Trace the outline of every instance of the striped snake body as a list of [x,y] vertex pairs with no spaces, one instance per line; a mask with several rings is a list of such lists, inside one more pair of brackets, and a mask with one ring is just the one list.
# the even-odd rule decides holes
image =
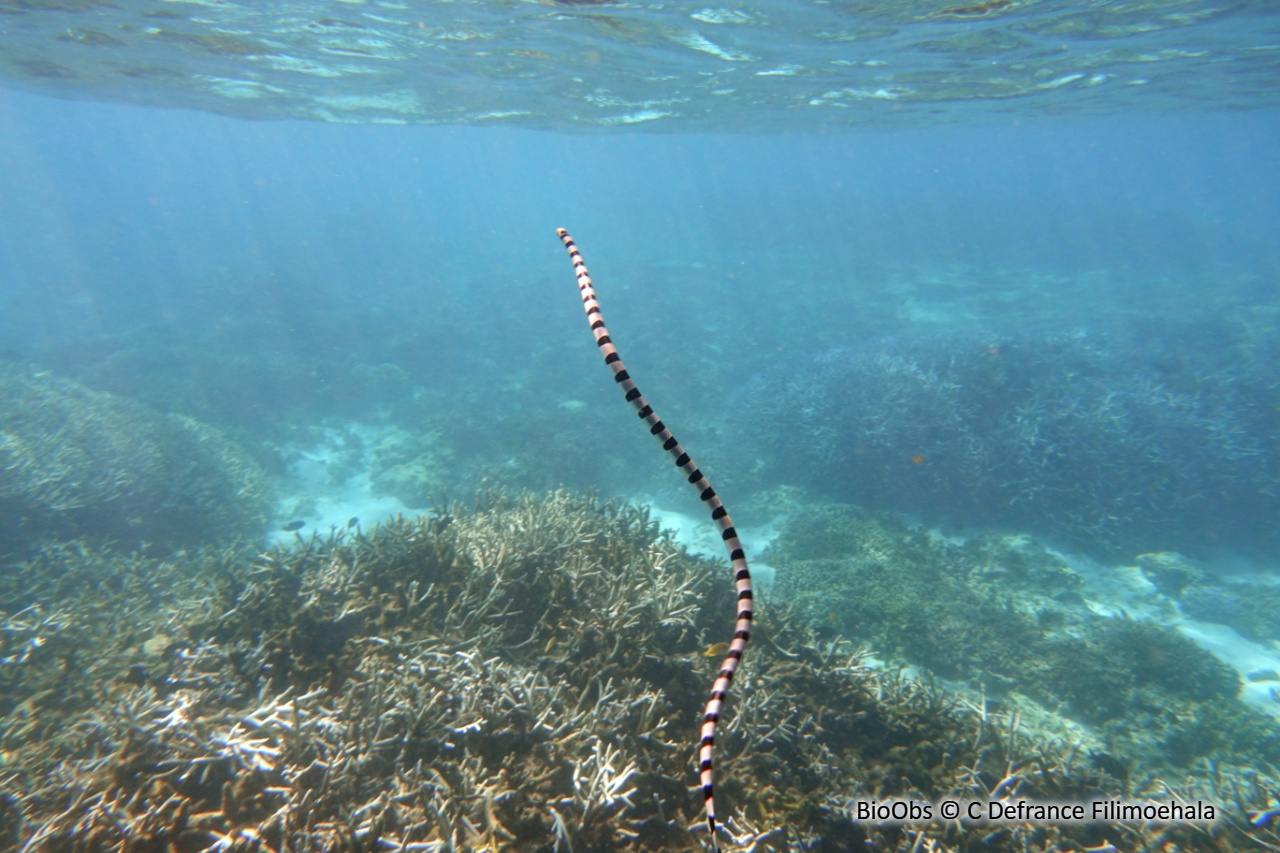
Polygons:
[[749,639],[753,613],[752,583],[745,555],[731,519],[721,500],[697,466],[645,399],[628,373],[609,334],[599,307],[590,275],[578,249],[567,231],[561,227],[556,232],[567,250],[573,265],[587,318],[598,348],[625,397],[699,495],[719,530],[731,561],[737,592],[737,610],[734,633],[705,707],[699,745],[698,765],[707,821],[713,850],[718,851],[713,786],[713,763],[716,728],[728,691]]

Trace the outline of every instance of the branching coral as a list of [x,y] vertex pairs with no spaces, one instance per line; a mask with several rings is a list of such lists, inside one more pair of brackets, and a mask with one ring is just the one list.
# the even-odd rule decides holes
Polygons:
[[1171,365],[1154,353],[1078,334],[1036,337],[992,334],[880,340],[797,359],[759,376],[744,396],[752,402],[740,440],[755,448],[767,469],[783,481],[877,508],[917,513],[938,521],[1031,530],[1091,552],[1129,556],[1158,547],[1201,551],[1227,544],[1240,549],[1273,549],[1280,501],[1280,466],[1275,465],[1274,367],[1258,358],[1233,362],[1231,353],[1212,352]]
[[778,567],[779,591],[818,624],[833,626],[876,647],[891,658],[984,688],[999,696],[1021,695],[1098,728],[1114,752],[1135,776],[1177,769],[1180,773],[1206,758],[1246,767],[1255,761],[1280,762],[1275,721],[1237,699],[1242,682],[1234,670],[1172,628],[1151,621],[1094,614],[1082,596],[1085,581],[1052,552],[1022,537],[975,537],[961,544],[930,538],[890,518],[853,507],[825,506],[802,514],[784,528],[769,557]]
[[[20,566],[0,588],[0,746],[6,798],[0,805],[0,833],[29,853],[76,850],[269,851],[693,851],[705,840],[698,799],[689,792],[691,718],[716,659],[703,654],[719,635],[726,598],[717,567],[690,557],[673,544],[642,509],[558,493],[543,497],[486,494],[433,518],[393,519],[373,531],[336,533],[262,555],[217,551],[169,561],[69,546]],[[945,826],[883,827],[851,821],[847,801],[857,796],[940,796],[979,791],[1071,799],[1119,785],[1081,760],[1070,743],[1037,741],[991,707],[969,708],[936,688],[879,668],[845,641],[823,639],[775,604],[720,744],[734,812],[726,830],[749,850],[820,849],[967,850],[977,843]],[[1022,850],[1035,830],[1014,828],[986,849]],[[1085,846],[1064,826],[1044,837]],[[1264,801],[1242,786],[1238,803],[1255,809]],[[1137,834],[1119,849],[1143,850]]]

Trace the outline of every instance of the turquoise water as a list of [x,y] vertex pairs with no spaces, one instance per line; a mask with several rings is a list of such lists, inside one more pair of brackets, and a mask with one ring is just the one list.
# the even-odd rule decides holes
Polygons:
[[[748,492],[780,484],[827,488],[839,473],[835,497],[877,503],[862,480],[922,478],[920,489],[879,502],[930,519],[1039,528],[1088,546],[1090,524],[1114,527],[1170,483],[1213,470],[1215,483],[1187,491],[1189,513],[1238,520],[1191,549],[1229,548],[1243,535],[1251,553],[1275,548],[1274,386],[1277,177],[1271,110],[989,121],[950,106],[956,124],[824,134],[571,135],[501,128],[440,128],[249,122],[192,112],[53,100],[11,92],[4,96],[3,215],[3,350],[92,384],[280,446],[327,420],[433,428],[451,460],[436,486],[461,494],[485,476],[533,486],[658,487],[666,475],[599,375],[553,228],[570,227],[598,278],[606,311],[654,399]],[[913,353],[937,366],[975,352],[1000,374],[943,377],[993,398],[952,400],[951,433],[877,445],[876,470],[826,469],[825,452],[856,460],[857,439],[794,460],[813,436],[855,419],[817,379],[802,393],[823,397],[828,424],[780,410],[768,382],[813,375],[812,365],[841,349]],[[1036,444],[990,445],[961,461],[940,448],[977,440],[1028,412],[1062,411],[1065,391],[1097,410],[1114,390],[1137,407]],[[1074,386],[1069,365],[1040,392],[1029,391],[1034,365],[1000,347],[1012,343],[1049,365],[1068,340],[1090,367]],[[1187,548],[1182,515],[1134,512],[1143,534],[1126,549]],[[1035,503],[1025,484],[1042,475],[1074,499],[1003,517],[1000,506]],[[899,404],[862,398],[858,415],[939,405],[921,398]],[[1098,477],[1131,484],[1089,510]],[[1098,448],[1078,483],[1070,482],[1078,443]],[[984,494],[982,512],[955,511],[958,496]],[[1142,436],[1118,450],[1105,431]],[[555,435],[565,442],[549,453],[532,449]],[[585,455],[572,449],[586,442],[610,447]]]
[[297,118],[339,122],[504,125],[545,129],[774,132],[947,123],[971,115],[1002,121],[1028,115],[1159,113],[1188,106],[1250,109],[1275,103],[1277,12],[1264,2],[1225,7],[1206,2],[1043,3],[1024,0],[790,3],[773,0],[718,7],[682,2],[322,2],[273,3],[269,8],[235,2],[63,2],[5,2],[6,76],[27,89],[68,96],[200,109],[245,118]]
[[[470,502],[478,489],[595,491],[652,506],[688,545],[712,529],[610,382],[583,319],[574,276],[554,228],[566,226],[587,258],[614,338],[639,384],[713,482],[778,588],[813,592],[796,576],[850,592],[808,602],[806,632],[870,643],[893,662],[928,668],[996,704],[1015,695],[1095,730],[1074,729],[1100,773],[1177,771],[1207,790],[1209,760],[1258,785],[1240,797],[1256,812],[1275,798],[1267,779],[1280,667],[1280,79],[1277,13],[1267,3],[755,3],[731,8],[639,3],[0,3],[0,576],[8,584],[34,556],[60,564],[64,541],[174,559],[154,572],[191,571],[196,546],[298,544],[300,534],[363,535],[396,513],[431,516],[423,530],[448,530],[451,501]],[[1,602],[11,624],[2,666],[25,665],[70,619]],[[1103,664],[1075,679],[1070,663],[1129,657],[1103,710],[1083,708]],[[696,665],[729,636],[680,636]],[[948,595],[985,625],[1007,616],[1007,636],[947,614]],[[154,613],[150,659],[179,633]],[[836,836],[764,849],[847,849]],[[1184,654],[1206,684],[1178,683]],[[27,714],[1,683],[0,711]],[[1044,649],[1043,667],[1008,655]],[[1264,809],[1253,832],[1276,842]],[[880,571],[906,572],[901,596]]]

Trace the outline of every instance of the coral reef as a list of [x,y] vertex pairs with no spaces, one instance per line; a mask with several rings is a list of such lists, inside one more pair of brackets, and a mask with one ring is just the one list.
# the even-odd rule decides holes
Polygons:
[[977,537],[961,543],[931,538],[889,518],[848,505],[809,509],[786,525],[766,558],[778,568],[778,591],[818,624],[831,625],[905,663],[923,666],[942,676],[964,680],[998,695],[1020,694],[1048,707],[1063,707],[1071,717],[1097,727],[1126,762],[1149,773],[1186,770],[1207,757],[1247,765],[1258,759],[1280,765],[1280,724],[1237,699],[1241,684],[1237,672],[1174,630],[1151,621],[1096,615],[1083,599],[1084,580],[1052,553],[1022,537]]
[[295,294],[310,307],[299,311],[298,300],[286,298],[287,284],[275,279],[268,288],[253,284],[237,295],[244,282],[220,284],[210,290],[218,298],[186,305],[191,315],[110,335],[88,335],[38,356],[41,361],[93,388],[137,400],[160,411],[181,413],[228,430],[241,429],[260,437],[289,438],[300,425],[316,423],[327,417],[368,418],[381,406],[400,398],[427,361],[392,363],[388,353],[408,327],[426,336],[431,316],[406,317],[403,307],[393,318],[337,306],[314,292],[310,281]]
[[[703,687],[717,660],[705,653],[719,635],[731,593],[720,566],[685,555],[640,509],[557,493],[542,498],[488,494],[431,518],[392,520],[372,531],[335,532],[257,557],[228,549],[168,561],[71,545],[49,549],[0,579],[0,845],[29,851],[613,851],[699,850],[706,842],[692,764]],[[970,831],[953,824],[879,825],[853,821],[853,797],[1077,799],[1122,793],[1124,784],[1067,738],[1033,735],[1016,713],[979,702],[972,707],[896,670],[875,668],[847,641],[824,640],[776,603],[759,623],[758,646],[719,734],[726,830],[740,848],[759,851],[1072,850],[1107,842],[1125,851],[1280,842],[1273,828],[1234,820],[1212,826],[1054,826],[1015,824]],[[1261,809],[1276,789],[1258,774],[1222,780],[1219,801]],[[1203,793],[1180,784],[1156,793],[1195,798]]]
[[1144,576],[1167,596],[1177,599],[1188,586],[1196,585],[1204,580],[1205,576],[1204,570],[1183,555],[1173,552],[1158,552],[1137,555],[1137,563]]
[[16,554],[44,539],[90,537],[135,546],[145,543],[168,549],[237,536],[256,536],[264,529],[271,501],[269,484],[262,468],[219,431],[184,416],[160,414],[129,400],[93,390],[20,364],[4,364],[0,366],[0,536],[1,550]]
[[[1129,556],[1162,547],[1201,553],[1212,548],[1273,549],[1280,526],[1280,474],[1275,363],[1267,361],[1276,344],[1262,346],[1235,329],[1225,345],[1201,329],[1188,353],[1168,352],[1169,343],[1102,342],[1085,334],[1032,336],[991,334],[879,340],[794,360],[757,377],[746,395],[750,411],[733,419],[771,477],[867,506],[916,513],[937,521],[1002,529],[1031,530],[1092,553]],[[1160,330],[1172,340],[1182,341],[1180,328]]]
[[1280,642],[1280,587],[1256,582],[1219,585],[1208,583],[1195,584],[1183,591],[1180,602],[1184,612],[1195,618],[1227,625],[1247,637],[1260,642]]
[[427,507],[439,502],[441,496],[447,492],[446,474],[452,455],[438,431],[421,431],[395,430],[377,443],[372,452],[371,484],[374,494],[393,496],[409,507]]
[[[441,494],[468,494],[480,483],[489,488],[544,490],[557,488],[598,489],[606,493],[635,487],[638,472],[654,471],[653,481],[669,484],[666,468],[653,465],[653,450],[645,441],[622,439],[609,454],[584,454],[581,448],[600,441],[603,434],[612,434],[620,421],[617,403],[611,398],[597,406],[564,399],[554,406],[546,402],[558,389],[545,389],[542,396],[526,387],[502,388],[502,399],[486,399],[477,403],[442,400],[427,396],[402,401],[387,410],[387,422],[414,441],[420,441],[420,453],[426,454],[421,467],[423,482],[440,481],[442,488],[430,493],[428,502],[409,505],[430,506]],[[420,495],[429,490],[430,486],[414,490]]]
[[1280,610],[1280,586],[1266,576],[1256,575],[1218,576],[1184,555],[1176,552],[1159,552],[1138,555],[1137,563],[1144,576],[1166,596],[1177,603],[1182,612],[1192,618],[1228,626],[1245,637],[1261,643],[1280,642],[1280,623],[1275,616]]

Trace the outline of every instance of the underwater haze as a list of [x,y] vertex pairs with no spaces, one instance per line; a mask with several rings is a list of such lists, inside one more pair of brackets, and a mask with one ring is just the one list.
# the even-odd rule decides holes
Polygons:
[[[0,788],[0,849],[53,850],[91,836],[102,850],[135,837],[185,850],[456,850],[699,850],[710,844],[691,762],[703,702],[732,632],[732,586],[719,531],[615,389],[593,341],[558,227],[576,239],[628,370],[724,499],[764,589],[757,622],[771,638],[748,651],[718,733],[717,800],[727,850],[1265,850],[1280,838],[1280,18],[1267,3],[755,2],[729,8],[624,2],[412,3],[0,2],[0,620]],[[1119,799],[1216,803],[1222,824],[1016,823],[1003,829],[870,823],[857,815],[862,800]]]
[[[1046,117],[817,134],[574,135],[503,128],[382,126],[240,121],[201,113],[50,99],[8,91],[4,96],[2,347],[15,358],[45,363],[92,386],[275,442],[326,420],[436,424],[453,459],[482,466],[530,451],[531,410],[555,434],[624,423],[595,371],[552,228],[570,226],[599,273],[616,325],[657,390],[735,471],[772,469],[770,478],[865,501],[869,479],[898,481],[887,506],[935,520],[1036,526],[1085,546],[1101,519],[1025,504],[1039,477],[1123,519],[1125,494],[1095,501],[1096,483],[1062,484],[1081,460],[1121,466],[1078,475],[1134,482],[1133,492],[1159,493],[1193,464],[1251,483],[1226,503],[1216,494],[1234,483],[1205,484],[1206,500],[1135,519],[1134,552],[1169,547],[1272,549],[1279,516],[1274,439],[1274,275],[1280,255],[1274,111],[1183,112],[1127,117]],[[809,424],[806,394],[833,406],[836,390],[805,374],[835,349],[923,347],[944,360],[973,351],[1004,373],[1036,371],[1003,340],[1061,368],[1064,355],[1045,342],[1072,338],[1098,360],[1076,381],[1067,372],[1049,383],[1086,407],[1134,383],[1171,394],[1174,422],[1132,427],[1141,412],[1058,430],[1043,448],[995,428],[1064,401],[1025,388],[987,389],[1004,402],[954,399],[951,426],[875,448],[872,470],[844,470],[833,485],[829,455],[856,459],[857,436],[804,450],[814,436],[872,410],[894,418],[886,400],[859,399],[859,413],[831,409]],[[624,426],[580,438],[603,446],[516,460],[517,481],[629,488],[607,460],[653,453]],[[1240,523],[1214,541],[1185,542],[1183,508],[1194,517],[1206,507]],[[1060,455],[1062,466],[1033,472],[1021,456]],[[779,410],[781,376],[807,385]],[[871,379],[851,374],[824,381],[865,386]],[[943,377],[969,387],[1001,378]],[[966,511],[964,494],[981,495],[981,512]],[[1117,448],[1135,428],[1156,431]]]

